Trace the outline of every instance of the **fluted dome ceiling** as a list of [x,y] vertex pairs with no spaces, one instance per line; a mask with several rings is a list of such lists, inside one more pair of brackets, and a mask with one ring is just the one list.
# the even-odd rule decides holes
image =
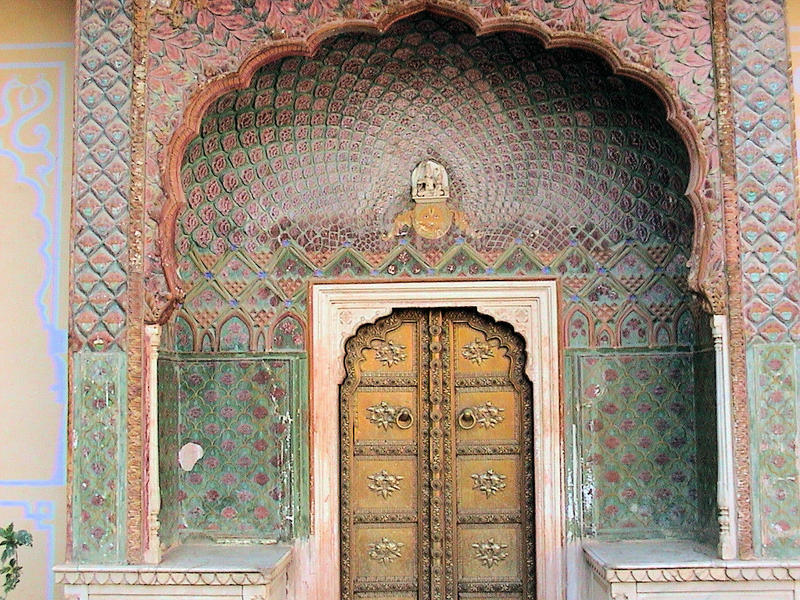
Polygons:
[[[688,157],[681,139],[665,120],[663,105],[653,92],[637,82],[613,75],[602,59],[590,53],[569,49],[546,50],[531,36],[507,32],[478,38],[464,23],[424,14],[395,24],[384,36],[350,34],[328,40],[313,58],[291,57],[263,67],[247,88],[225,94],[210,107],[197,138],[187,147],[182,175],[188,206],[179,217],[178,250],[182,255],[192,248],[219,254],[236,247],[249,252],[270,252],[293,241],[318,263],[343,246],[351,246],[375,265],[397,245],[397,239],[383,239],[396,215],[410,206],[410,173],[419,161],[430,158],[444,164],[450,176],[452,204],[466,214],[477,234],[465,241],[479,253],[492,258],[514,244],[523,244],[538,253],[552,253],[575,244],[595,255],[626,241],[689,248],[693,226],[690,205],[683,196],[689,171]],[[423,252],[443,251],[459,240],[455,227],[441,240],[425,240],[411,233],[407,242]]]

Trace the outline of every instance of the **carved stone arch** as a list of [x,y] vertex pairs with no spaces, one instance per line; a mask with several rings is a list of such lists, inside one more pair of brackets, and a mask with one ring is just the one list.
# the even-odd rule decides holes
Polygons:
[[604,323],[599,325],[595,328],[594,337],[596,347],[603,348],[612,347],[616,340],[615,334],[611,327],[606,323]]
[[215,100],[227,92],[249,86],[256,72],[269,63],[291,56],[311,57],[325,40],[333,36],[356,32],[365,32],[382,36],[395,22],[423,11],[461,20],[472,28],[477,36],[503,32],[515,32],[530,35],[539,40],[546,49],[566,47],[589,51],[606,61],[614,73],[640,82],[654,91],[665,107],[667,121],[679,135],[687,150],[690,166],[686,195],[691,205],[694,217],[694,232],[688,280],[690,288],[706,296],[716,312],[721,312],[725,294],[715,288],[725,283],[713,277],[709,267],[714,263],[718,269],[723,257],[711,255],[720,251],[711,245],[711,238],[715,234],[711,208],[703,197],[709,169],[709,160],[701,138],[700,125],[693,120],[690,110],[679,95],[677,82],[652,65],[652,58],[623,52],[602,36],[581,31],[555,29],[527,11],[501,16],[485,16],[467,5],[444,3],[433,0],[416,0],[391,7],[374,21],[363,19],[348,19],[321,25],[304,37],[273,40],[244,57],[236,71],[212,80],[199,90],[188,103],[181,122],[167,144],[162,172],[162,182],[166,198],[158,218],[158,249],[168,291],[168,299],[153,318],[160,323],[166,322],[185,293],[178,273],[175,243],[177,219],[186,202],[180,174],[184,153],[189,143],[199,132],[201,120]]
[[199,347],[199,342],[197,328],[190,320],[179,314],[169,324],[169,329],[168,334],[164,336],[164,340],[167,344],[167,348],[171,351],[192,351]]
[[[628,310],[621,314],[617,320],[616,328],[616,338],[613,343],[618,347],[625,347],[634,346],[645,347],[655,344],[655,324],[649,316],[642,309],[637,306],[631,306]],[[631,344],[630,339],[624,339],[624,329],[628,321],[628,319],[638,317],[644,326],[637,334],[643,339]]]
[[[563,320],[561,333],[565,348],[573,348],[592,347],[594,344],[594,331],[591,325],[592,321],[590,312],[582,306],[578,305],[570,309],[566,314]],[[581,322],[585,323],[585,344],[573,343],[573,341],[576,336],[575,325]]]
[[674,329],[673,334],[677,344],[680,345],[685,344],[689,338],[696,326],[696,318],[690,307],[685,309],[676,311],[673,324]]
[[[214,350],[221,351],[251,351],[254,345],[257,331],[252,321],[244,311],[235,311],[228,316],[219,324],[218,332],[217,346]],[[226,327],[236,321],[240,322],[246,329],[246,344],[244,349],[237,349],[233,350],[228,348],[223,349],[224,342],[223,337],[226,331]]]
[[285,311],[274,318],[273,323],[269,330],[267,338],[270,349],[288,349],[286,348],[276,348],[275,343],[275,338],[277,333],[277,329],[285,320],[293,321],[300,329],[302,333],[302,340],[297,349],[306,349],[308,342],[308,329],[306,324],[302,318],[300,318],[298,314],[292,311]]
[[214,351],[217,347],[217,341],[213,330],[209,330],[201,335],[199,343],[198,350],[202,352],[210,352]]

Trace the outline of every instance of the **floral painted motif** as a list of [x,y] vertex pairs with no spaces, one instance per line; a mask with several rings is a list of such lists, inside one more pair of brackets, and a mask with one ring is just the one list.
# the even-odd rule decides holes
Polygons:
[[[167,445],[160,456],[164,502],[160,518],[162,523],[177,526],[178,531],[163,531],[167,539],[175,539],[184,534],[225,535],[265,539],[283,538],[292,533],[286,516],[292,513],[290,480],[286,475],[291,466],[291,426],[297,394],[293,386],[296,372],[294,358],[280,358],[228,360],[160,360],[160,373],[168,374],[167,365],[173,369],[177,384],[171,396],[161,396],[159,422],[164,425],[160,443]],[[176,452],[165,452],[194,442],[204,448],[204,455],[188,473],[174,467]]]
[[384,565],[391,563],[396,559],[401,557],[401,549],[405,544],[384,537],[379,541],[368,545],[369,558]]
[[386,470],[382,470],[368,477],[371,483],[368,484],[368,488],[385,499],[389,498],[393,492],[400,490],[399,482],[404,479],[402,476],[390,474]]
[[483,473],[472,474],[471,477],[474,483],[473,488],[485,493],[487,498],[506,488],[506,476],[495,472],[492,468]]
[[494,351],[487,342],[476,338],[475,340],[464,345],[462,349],[462,355],[465,359],[469,360],[478,366],[485,360],[494,356]]
[[407,359],[406,348],[404,345],[398,344],[392,341],[385,342],[379,342],[373,345],[376,360],[377,360],[387,367],[392,367]]
[[250,335],[249,328],[241,318],[234,316],[227,320],[220,328],[220,338],[219,347],[220,351],[246,351],[250,349],[249,341]]
[[673,535],[696,529],[698,521],[698,475],[696,463],[697,437],[694,427],[694,385],[691,353],[681,352],[666,353],[662,351],[650,353],[602,354],[582,353],[575,356],[578,385],[573,401],[580,415],[580,452],[584,469],[581,475],[593,487],[593,493],[584,497],[588,505],[583,509],[587,534],[623,535],[630,536]]
[[505,550],[509,545],[496,542],[493,538],[489,538],[488,540],[472,544],[472,547],[475,551],[474,555],[476,559],[489,569],[492,568],[501,562],[507,559],[508,554]]
[[274,349],[285,350],[301,350],[305,347],[304,331],[299,319],[291,315],[287,315],[278,322],[273,331],[272,346]]

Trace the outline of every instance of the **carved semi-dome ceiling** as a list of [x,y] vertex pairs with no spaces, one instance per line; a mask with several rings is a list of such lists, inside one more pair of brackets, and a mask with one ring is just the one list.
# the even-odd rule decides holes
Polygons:
[[[211,107],[201,125],[201,134],[187,148],[182,173],[188,207],[179,218],[178,252],[184,255],[191,247],[218,255],[234,247],[255,253],[269,253],[293,240],[318,264],[344,246],[351,246],[375,265],[397,245],[398,239],[383,239],[396,215],[410,206],[410,175],[416,163],[429,157],[445,165],[450,176],[452,204],[466,214],[477,234],[465,242],[489,260],[516,243],[546,256],[572,244],[595,254],[627,241],[689,247],[692,229],[691,208],[684,196],[689,160],[681,140],[665,121],[663,105],[652,91],[637,82],[614,76],[602,60],[589,53],[568,49],[546,50],[531,36],[509,33],[478,38],[461,22],[426,15],[398,23],[385,36],[347,35],[327,41],[313,58],[291,57],[269,65],[257,73],[250,87],[223,95]],[[455,227],[442,240],[425,240],[410,232],[407,242],[435,261],[461,234]]]
[[[307,282],[316,278],[559,276],[562,282],[566,335],[571,346],[685,344],[691,342],[687,266],[694,221],[685,191],[689,169],[688,155],[678,134],[667,124],[661,100],[641,83],[615,76],[601,59],[584,51],[565,49],[546,50],[532,37],[507,32],[478,38],[464,23],[424,14],[395,24],[385,35],[349,34],[327,40],[314,57],[290,57],[263,67],[247,88],[227,93],[212,103],[185,155],[182,176],[187,205],[177,219],[178,268],[187,294],[177,314],[182,349],[229,350],[282,348],[289,342],[302,345],[301,324],[305,322]],[[463,215],[440,239],[426,239],[423,227],[388,236],[396,217],[411,207],[411,173],[425,159],[443,165],[449,179],[449,204]]]

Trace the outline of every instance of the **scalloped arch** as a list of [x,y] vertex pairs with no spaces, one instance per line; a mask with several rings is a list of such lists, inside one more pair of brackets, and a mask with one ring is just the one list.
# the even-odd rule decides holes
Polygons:
[[693,122],[676,91],[676,85],[667,75],[648,65],[637,62],[600,37],[575,31],[556,31],[534,17],[517,15],[485,18],[467,6],[443,5],[433,0],[417,0],[389,10],[376,22],[354,19],[321,26],[305,38],[276,40],[254,51],[243,59],[238,69],[207,84],[190,100],[179,125],[168,143],[162,174],[166,199],[158,219],[158,244],[169,295],[168,303],[157,320],[164,323],[185,294],[178,272],[175,243],[177,219],[186,202],[181,176],[184,154],[190,142],[200,131],[201,121],[214,101],[227,92],[248,87],[259,69],[272,62],[292,56],[312,57],[327,38],[344,34],[361,32],[382,35],[396,22],[424,11],[459,20],[469,25],[478,37],[501,32],[514,32],[534,36],[548,49],[565,47],[589,51],[602,58],[616,74],[642,83],[655,92],[666,110],[666,119],[681,138],[688,153],[690,168],[686,195],[691,205],[694,218],[694,232],[688,285],[694,290],[704,294],[711,248],[710,237],[712,219],[707,206],[701,199],[708,172],[708,162],[697,125]]
[[[252,350],[251,345],[253,337],[253,328],[252,324],[248,318],[243,312],[237,311],[226,318],[222,321],[219,327],[219,333],[218,346],[217,350],[222,351],[232,351],[239,352]],[[237,332],[237,326],[242,329]]]
[[[592,326],[591,312],[578,305],[568,311],[563,319],[561,334],[567,348],[577,348],[592,347],[594,343],[594,332]],[[586,330],[584,334],[582,330]]]
[[[617,331],[617,340],[615,341],[618,346],[633,347],[644,347],[655,344],[656,340],[656,336],[654,324],[645,312],[640,308],[636,306],[632,306],[620,316]],[[635,325],[630,320],[638,317],[640,321],[640,326],[639,330],[626,335],[626,328],[630,325]],[[623,339],[628,335],[627,340]]]
[[[306,325],[301,317],[295,313],[290,311],[286,311],[276,318],[274,323],[269,332],[270,346],[271,349],[290,350],[302,350],[306,348],[306,338],[307,336]],[[293,339],[287,344],[277,344],[279,329],[284,323],[290,324],[288,330],[280,333],[284,336],[289,336]],[[296,334],[300,339],[295,339]],[[295,329],[292,331],[292,323]]]

